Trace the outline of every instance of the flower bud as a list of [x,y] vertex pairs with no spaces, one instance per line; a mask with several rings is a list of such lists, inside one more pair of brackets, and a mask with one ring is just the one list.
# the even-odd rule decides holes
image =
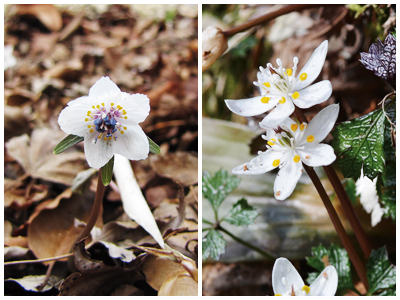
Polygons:
[[202,49],[203,53],[202,55],[203,59],[202,64],[202,71],[204,71],[210,67],[228,48],[227,38],[224,35],[222,30],[216,27],[212,27],[210,26],[203,31],[202,38]]

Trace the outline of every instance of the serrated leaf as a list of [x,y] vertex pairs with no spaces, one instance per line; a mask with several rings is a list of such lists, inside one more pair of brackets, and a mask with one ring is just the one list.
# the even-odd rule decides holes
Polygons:
[[226,242],[221,233],[214,229],[211,229],[203,239],[202,242],[202,256],[203,260],[205,260],[209,257],[210,257],[214,260],[218,260],[221,255],[225,253]]
[[101,172],[102,182],[104,186],[105,186],[109,185],[112,179],[113,170],[114,164],[114,156],[101,168]]
[[[351,277],[351,272],[350,261],[348,256],[346,250],[341,248],[336,245],[331,245],[331,247],[327,249],[321,245],[320,246],[312,248],[312,253],[313,257],[306,257],[308,264],[316,269],[320,272],[324,269],[327,264],[329,264],[335,267],[337,271],[339,280],[338,283],[338,290],[345,289],[354,289]],[[309,279],[306,280],[309,284],[313,283],[308,280],[314,278],[312,276],[311,278],[309,273]]]
[[345,189],[348,196],[351,202],[351,203],[355,204],[357,202],[356,195],[356,185],[353,179],[349,178],[346,181],[347,184],[346,185]]
[[394,286],[393,288],[387,289],[382,292],[377,295],[379,296],[396,296],[396,289]]
[[314,281],[319,275],[319,273],[317,272],[311,272],[313,273],[309,273],[307,278],[306,280],[308,285],[311,285],[312,281],[313,283]]
[[207,171],[203,171],[203,183],[202,187],[203,195],[211,204],[214,210],[217,211],[222,202],[223,202],[229,193],[238,186],[240,180],[237,176],[233,175],[228,175],[228,171],[222,169],[218,171],[213,176],[209,173]]
[[335,127],[332,133],[334,138],[332,145],[337,155],[337,162],[346,178],[352,178],[356,181],[360,176],[362,167],[364,175],[373,180],[378,174],[383,172],[385,160],[383,150],[384,124],[385,117],[382,109],[378,109],[362,117],[345,122]]
[[392,288],[396,285],[396,270],[394,266],[389,262],[386,247],[383,247],[377,250],[372,250],[370,258],[368,259],[367,268],[367,274],[369,285],[369,290],[367,295],[372,295],[376,292],[382,290]]
[[70,134],[54,147],[53,152],[56,155],[61,153],[65,151],[76,144],[84,140],[84,138],[82,137]]
[[245,198],[242,198],[235,203],[232,208],[224,219],[224,220],[233,225],[240,226],[242,226],[254,224],[254,221],[258,214],[257,210],[250,206]]
[[161,150],[159,146],[147,136],[149,143],[149,148],[150,152],[154,153],[155,154],[160,154],[161,152]]

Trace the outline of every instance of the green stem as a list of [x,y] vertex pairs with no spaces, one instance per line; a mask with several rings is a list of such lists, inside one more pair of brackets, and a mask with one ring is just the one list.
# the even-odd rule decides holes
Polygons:
[[202,218],[202,222],[207,224],[210,225],[215,225],[213,223],[207,220],[203,219]]
[[271,12],[252,20],[242,24],[238,26],[223,32],[223,33],[227,38],[241,32],[245,31],[254,27],[268,22],[280,16],[287,14],[291,12],[298,11],[314,7],[320,7],[322,4],[295,4],[293,5],[288,5],[275,11]]
[[[87,237],[90,233],[96,223],[97,220],[100,213],[105,187],[102,182],[101,171],[101,169],[99,169],[98,176],[97,191],[96,189],[95,201],[92,209],[91,214],[85,228],[84,229],[78,236],[74,243],[74,244]],[[72,245],[72,249],[73,247],[75,245]]]
[[[324,166],[324,169],[336,193],[343,208],[347,218],[351,226],[360,246],[363,251],[366,258],[369,258],[372,248],[368,238],[364,229],[358,217],[346,191],[345,190],[337,174],[334,169],[332,164],[328,166]],[[296,107],[295,113],[300,122],[308,122],[305,116],[300,108]]]
[[273,260],[277,259],[264,251],[255,246],[254,246],[247,242],[234,235],[230,232],[224,228],[219,225],[214,229],[220,230],[229,236],[236,241],[253,250],[259,253],[265,257],[272,260]]

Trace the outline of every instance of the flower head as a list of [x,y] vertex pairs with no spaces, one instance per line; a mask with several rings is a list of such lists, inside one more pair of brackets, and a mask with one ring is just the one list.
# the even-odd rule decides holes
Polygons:
[[102,77],[90,88],[88,96],[84,96],[69,102],[67,107],[62,110],[59,116],[58,122],[62,130],[66,133],[84,137],[84,150],[89,166],[95,168],[100,168],[106,164],[112,157],[116,153],[121,154],[131,160],[138,160],[147,158],[149,151],[149,143],[147,137],[138,123],[143,122],[148,115],[150,110],[149,98],[146,95],[138,94],[131,95],[120,90],[117,85],[110,80],[109,77]]
[[331,164],[336,158],[332,147],[328,145],[320,143],[329,133],[333,127],[338,116],[339,108],[339,104],[333,104],[323,109],[313,118],[309,124],[304,123],[300,124],[289,118],[284,119],[278,128],[272,129],[266,126],[264,121],[260,122],[260,126],[266,129],[266,135],[262,136],[267,142],[267,149],[264,153],[260,151],[258,156],[250,161],[237,167],[231,171],[235,174],[243,174],[256,175],[265,173],[279,167],[280,169],[274,183],[274,194],[276,199],[280,200],[284,200],[291,195],[303,171],[302,163],[312,167],[323,166]]
[[287,258],[278,258],[275,262],[272,273],[272,284],[275,296],[334,296],[336,292],[338,284],[338,275],[336,269],[331,265],[326,267],[310,286],[305,285],[300,275]]
[[269,62],[266,69],[261,67],[257,75],[258,81],[253,83],[260,88],[261,96],[248,99],[236,100],[225,100],[226,104],[231,111],[242,116],[253,116],[261,114],[273,109],[262,121],[270,127],[274,127],[293,113],[295,105],[301,108],[307,108],[325,101],[329,98],[332,92],[332,87],[330,81],[325,80],[309,86],[318,76],[323,66],[327,52],[328,46],[328,41],[324,41],[313,53],[311,57],[296,77],[298,58],[294,56],[293,63],[293,67],[290,69],[283,68],[281,59],[277,59],[278,68],[274,68]]

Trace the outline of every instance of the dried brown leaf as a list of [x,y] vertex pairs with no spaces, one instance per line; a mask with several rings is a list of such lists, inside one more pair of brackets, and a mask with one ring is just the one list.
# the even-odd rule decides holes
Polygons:
[[59,31],[62,27],[62,18],[60,13],[58,9],[54,5],[50,4],[21,4],[17,6],[17,14],[22,15],[27,14],[32,15],[39,19],[47,28],[53,31]]

